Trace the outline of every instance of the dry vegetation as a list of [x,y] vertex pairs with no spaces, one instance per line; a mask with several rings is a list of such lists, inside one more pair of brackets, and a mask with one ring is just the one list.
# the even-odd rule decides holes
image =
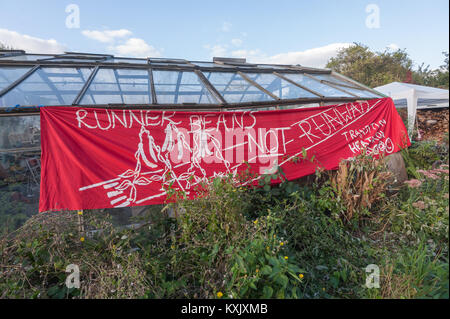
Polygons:
[[[103,212],[84,212],[84,229],[79,228],[79,216],[74,211],[33,216],[20,229],[0,239],[0,297],[5,298],[448,298],[448,234],[449,217],[448,194],[448,145],[420,141],[403,153],[410,178],[402,187],[392,187],[390,175],[385,169],[382,159],[360,156],[351,161],[342,162],[336,172],[318,171],[311,184],[306,185],[285,181],[278,186],[270,186],[271,179],[280,178],[278,174],[263,177],[258,187],[239,187],[230,179],[215,179],[204,185],[205,195],[193,201],[179,199],[176,218],[168,218],[169,207],[164,210],[149,210],[139,221],[144,226],[137,228],[116,228]],[[381,288],[365,289],[365,266],[376,263],[381,268]],[[81,287],[68,289],[65,285],[67,264],[76,264],[80,267]]]

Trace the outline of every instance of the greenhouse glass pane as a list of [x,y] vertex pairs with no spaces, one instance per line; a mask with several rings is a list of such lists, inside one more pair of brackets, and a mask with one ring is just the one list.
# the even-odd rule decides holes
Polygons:
[[354,94],[362,98],[380,98],[381,96],[375,94],[367,90],[362,90],[345,87],[342,87],[342,89]]
[[243,78],[237,73],[226,72],[204,72],[205,76],[209,81],[224,98],[228,103],[237,103],[259,101],[273,101],[273,98],[257,88]]
[[227,65],[218,64],[211,62],[207,62],[193,61],[191,63],[201,67],[205,67],[222,68],[226,68],[230,69],[231,68],[235,68],[235,67]]
[[102,62],[109,63],[124,63],[141,64],[147,64],[147,59],[141,59],[123,58],[112,58],[114,59],[109,59]]
[[2,90],[11,84],[25,74],[25,73],[31,69],[30,67],[3,67],[1,68],[0,69],[0,91]]
[[149,74],[147,70],[123,69],[99,69],[99,70],[81,100],[80,104],[151,104],[151,91],[149,78]]
[[185,103],[216,104],[217,100],[213,97],[202,83],[194,72],[184,71],[160,71],[154,70],[153,73],[154,84],[158,103],[165,104],[169,104],[173,103],[177,104]]
[[258,68],[269,69],[290,69],[289,66],[279,65],[262,64],[257,64]]
[[92,70],[91,68],[59,68],[43,67],[38,69],[2,98],[1,105],[7,106],[22,105],[36,106],[41,105],[71,105],[81,89],[84,85]]
[[0,117],[0,199],[1,203],[0,208],[0,235],[4,235],[6,231],[11,231],[16,229],[22,225],[30,216],[38,212],[40,173],[40,120],[39,116],[34,116]]
[[187,63],[187,61],[183,59],[169,58],[151,58],[149,59],[152,64],[154,62],[159,63]]
[[3,234],[6,229],[10,231],[16,229],[21,225],[33,214],[37,213],[38,209],[39,195],[40,171],[40,120],[39,116],[22,116],[20,117],[8,117],[0,118],[0,198],[3,202],[0,206],[0,234]]
[[194,65],[192,65],[184,63],[180,63],[164,62],[151,62],[151,64],[153,67],[157,67],[159,66],[164,67],[169,66],[178,66],[188,68],[194,68]]
[[296,86],[289,82],[273,74],[265,73],[245,73],[249,78],[257,83],[265,89],[270,92],[282,99],[310,98],[317,98],[318,96],[313,94],[308,91]]
[[[0,117],[0,154],[4,152],[11,152],[18,149],[28,148],[39,151],[40,149],[40,123],[39,116],[15,116],[13,117]],[[2,162],[4,170],[8,163]]]
[[52,58],[45,61],[52,62],[70,62],[87,63],[102,62],[103,60],[103,58],[94,58],[90,59],[82,58]]
[[51,58],[55,56],[51,55],[39,55],[27,54],[25,55],[21,55],[4,57],[0,57],[0,59],[5,60],[28,61],[34,61],[38,60]]
[[323,80],[328,81],[336,85],[352,86],[353,87],[357,89],[358,89],[358,86],[350,82],[345,81],[329,74],[311,74],[311,75],[319,80]]
[[[340,88],[343,84],[342,89],[363,98],[377,98],[382,97],[368,90],[363,89],[360,87],[358,87],[354,84],[343,80],[331,75],[327,74],[321,74],[317,75],[311,75],[318,79],[327,81],[331,82],[335,85],[339,86]],[[352,86],[354,88],[349,88],[348,86]]]
[[354,97],[349,94],[330,86],[324,84],[320,82],[310,78],[302,74],[283,73],[282,75],[305,87],[306,87],[326,97]]

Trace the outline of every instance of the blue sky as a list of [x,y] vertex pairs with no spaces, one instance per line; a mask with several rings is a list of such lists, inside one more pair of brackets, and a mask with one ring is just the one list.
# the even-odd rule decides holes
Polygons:
[[[120,1],[42,0],[38,1],[0,0],[0,41],[18,48],[41,53],[56,53],[64,50],[114,54],[120,56],[158,56],[196,60],[210,60],[212,56],[246,57],[250,62],[299,63],[308,66],[323,66],[330,57],[336,54],[337,50],[354,42],[364,43],[374,50],[382,50],[387,47],[396,48],[405,48],[417,65],[423,62],[435,68],[443,63],[442,51],[449,51],[449,0],[417,1],[413,0],[377,1],[348,0],[286,1],[247,0],[207,1],[200,0],[182,1]],[[79,28],[67,28],[66,23],[66,6],[73,3],[79,7]],[[366,13],[366,7],[373,3],[379,11],[379,27],[369,28],[365,22],[377,12],[371,10]]]

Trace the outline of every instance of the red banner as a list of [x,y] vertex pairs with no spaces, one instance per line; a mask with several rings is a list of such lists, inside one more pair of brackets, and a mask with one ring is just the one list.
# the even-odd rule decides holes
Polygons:
[[[320,107],[269,111],[208,112],[158,111],[125,108],[120,110],[70,107],[41,107],[41,137],[42,155],[40,211],[68,209],[72,210],[135,206],[164,203],[167,197],[166,191],[168,186],[185,191],[189,196],[194,197],[194,187],[209,177],[237,174],[249,167],[251,171],[260,174],[272,174],[280,166],[290,181],[314,172],[317,166],[334,170],[342,159],[353,157],[365,149],[369,154],[393,153],[409,142],[405,128],[390,97],[368,101]],[[298,160],[305,154],[312,160]]]

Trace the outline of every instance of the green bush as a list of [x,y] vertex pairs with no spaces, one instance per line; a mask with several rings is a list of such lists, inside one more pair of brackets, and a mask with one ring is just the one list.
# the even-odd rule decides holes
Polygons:
[[298,297],[297,288],[301,282],[300,274],[301,270],[280,246],[275,243],[274,235],[274,227],[275,223],[270,214],[265,217],[254,220],[248,218],[249,201],[252,191],[236,185],[231,177],[223,179],[216,179],[201,186],[208,192],[204,195],[195,200],[179,201],[174,207],[180,214],[178,232],[174,233],[173,256],[177,262],[173,264],[173,272],[178,280],[182,280],[186,287],[184,297],[202,297],[211,298],[221,294],[226,297],[239,298],[267,298],[272,297],[285,298]]
[[[86,214],[86,226],[98,230],[87,237],[78,231],[77,214],[73,212],[58,212],[41,214],[34,216],[26,222],[24,226],[14,233],[0,241],[0,270],[2,274],[0,278],[0,289],[2,297],[15,298],[71,298],[75,297],[92,298],[135,298],[143,295],[150,285],[142,275],[144,267],[143,262],[138,254],[132,250],[129,244],[129,231],[119,231],[113,227],[106,217],[101,215]],[[68,274],[64,271],[69,264],[79,265],[81,278],[81,289],[66,289],[65,280]]]
[[380,288],[366,291],[369,298],[392,298],[396,299],[415,298],[434,298],[432,299],[442,298],[449,299],[449,268],[448,257],[440,253],[434,256],[429,250],[425,241],[413,247],[403,249],[401,253],[390,256],[384,259],[381,265]]
[[[448,173],[445,169],[429,170],[433,156],[418,163],[415,172],[418,178],[393,192],[385,181],[376,180],[384,171],[371,158],[358,158],[350,164],[343,163],[340,171],[328,174],[317,173],[314,184],[301,185],[286,180],[281,170],[272,175],[260,176],[258,185],[242,187],[239,181],[249,176],[217,178],[199,185],[200,197],[188,201],[185,195],[169,190],[170,195],[179,198],[177,204],[170,204],[162,210],[153,207],[139,219],[139,226],[117,228],[104,212],[84,212],[84,232],[80,231],[76,211],[33,215],[20,229],[0,239],[0,297],[5,298],[443,298],[448,297],[448,191]],[[365,288],[365,267],[370,264],[380,265],[382,286],[378,289]],[[67,264],[80,265],[81,289],[67,289],[64,284]],[[275,181],[282,181],[277,185],[271,185]]]
[[292,204],[276,210],[279,221],[278,226],[278,234],[284,238],[296,260],[300,261],[305,271],[305,282],[302,288],[301,295],[306,298],[330,297],[332,293],[336,297],[357,297],[361,284],[361,280],[364,276],[362,268],[373,262],[371,251],[367,249],[365,241],[352,234],[339,217],[324,210],[332,207],[336,202],[329,199],[329,205],[325,204],[323,199],[319,193],[313,194],[306,188],[292,195],[295,200]]
[[442,251],[448,254],[449,229],[449,208],[448,203],[449,192],[448,173],[433,174],[430,178],[425,176],[418,171],[418,174],[421,178],[417,182],[416,187],[406,187],[402,188],[395,198],[392,198],[385,209],[388,212],[386,216],[389,220],[390,228],[393,232],[398,234],[414,245],[418,241],[425,240],[436,246],[436,251]]
[[413,142],[411,147],[402,149],[402,155],[404,160],[408,175],[412,177],[418,178],[419,176],[416,169],[431,169],[433,164],[437,162],[446,163],[448,164],[449,160],[449,156],[448,155],[449,151],[448,144],[448,132],[446,137],[443,143],[439,143],[436,141],[427,141]]

